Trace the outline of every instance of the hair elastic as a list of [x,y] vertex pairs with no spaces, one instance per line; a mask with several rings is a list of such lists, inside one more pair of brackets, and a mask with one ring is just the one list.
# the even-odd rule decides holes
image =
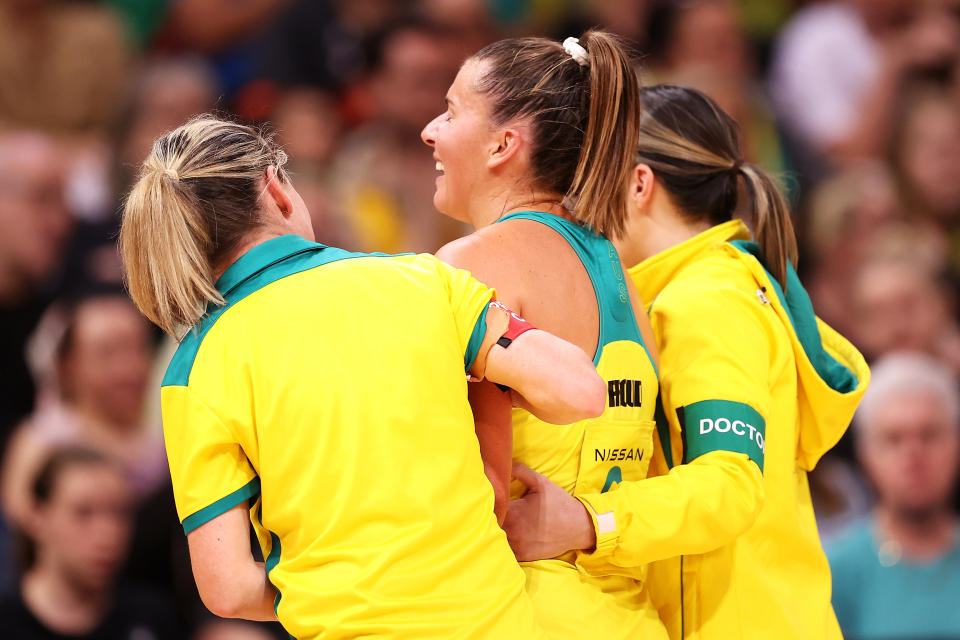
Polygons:
[[581,67],[585,66],[589,66],[589,55],[586,49],[580,44],[578,39],[574,37],[567,37],[563,42],[563,48]]

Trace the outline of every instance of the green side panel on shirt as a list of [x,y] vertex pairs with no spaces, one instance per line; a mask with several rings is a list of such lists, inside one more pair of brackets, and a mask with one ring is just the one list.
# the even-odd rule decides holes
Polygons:
[[241,488],[207,506],[184,519],[182,523],[184,533],[188,534],[195,529],[248,500],[260,492],[260,480],[257,476]]
[[686,464],[700,456],[715,451],[728,451],[746,454],[752,460],[763,470],[764,466],[764,455],[765,419],[755,410],[746,404],[724,400],[705,400],[678,408],[677,413],[684,437],[684,453],[683,462]]
[[858,387],[858,379],[854,373],[828,353],[823,347],[813,307],[809,297],[792,265],[788,263],[786,278],[786,292],[769,273],[762,261],[759,246],[756,242],[740,240],[729,243],[739,250],[754,256],[761,264],[767,272],[770,282],[789,318],[803,349],[819,376],[835,391],[842,393],[849,393]]

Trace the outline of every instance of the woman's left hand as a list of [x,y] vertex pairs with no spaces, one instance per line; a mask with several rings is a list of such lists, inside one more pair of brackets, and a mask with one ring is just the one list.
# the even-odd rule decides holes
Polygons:
[[511,501],[503,526],[510,545],[519,561],[528,561],[552,558],[572,550],[592,549],[596,543],[595,531],[591,517],[582,503],[546,477],[519,463],[513,463],[512,475],[527,486],[528,492],[521,498]]

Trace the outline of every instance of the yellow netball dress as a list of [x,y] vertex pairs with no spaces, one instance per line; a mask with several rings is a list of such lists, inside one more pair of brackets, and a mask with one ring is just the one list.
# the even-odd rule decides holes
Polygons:
[[[521,408],[513,411],[514,459],[543,474],[573,495],[606,492],[621,482],[645,479],[652,453],[658,385],[656,368],[639,330],[617,251],[605,237],[558,216],[536,212],[521,212],[506,216],[500,220],[526,219],[542,223],[560,234],[574,249],[588,272],[597,300],[600,320],[598,344],[593,362],[608,386],[607,408],[600,417],[564,426],[546,424]],[[645,567],[635,567],[601,576],[587,574],[578,568],[574,552],[560,558],[522,563],[538,624],[556,638],[666,638],[666,633],[644,589]],[[516,480],[511,486],[511,498],[520,497],[525,489]]]

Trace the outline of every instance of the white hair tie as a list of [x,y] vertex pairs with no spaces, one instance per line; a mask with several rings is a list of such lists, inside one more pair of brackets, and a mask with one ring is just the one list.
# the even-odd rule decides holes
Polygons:
[[585,66],[589,66],[589,56],[587,50],[580,44],[578,39],[574,37],[568,37],[563,42],[563,48],[581,67]]

